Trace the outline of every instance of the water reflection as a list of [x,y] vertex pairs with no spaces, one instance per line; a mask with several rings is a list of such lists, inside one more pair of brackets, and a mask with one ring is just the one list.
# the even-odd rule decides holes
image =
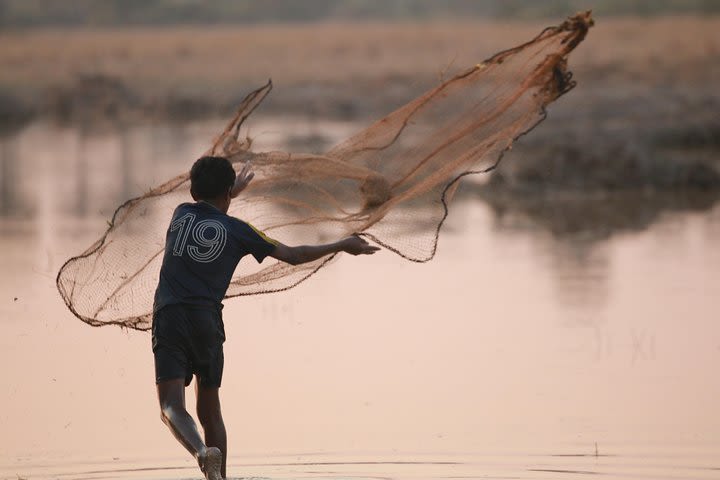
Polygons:
[[572,319],[574,324],[584,326],[595,325],[602,320],[602,312],[607,300],[609,287],[608,280],[611,268],[610,261],[610,255],[606,245],[588,245],[587,241],[559,241],[551,239],[545,251],[555,285],[554,291],[559,303],[573,312]]
[[[105,126],[98,127],[88,123],[84,123],[76,129],[76,153],[72,178],[75,186],[70,214],[80,217],[85,217],[99,208],[105,211],[113,205],[117,205],[138,194],[141,190],[134,180],[137,176],[152,168],[154,157],[150,156],[141,165],[136,165],[132,139],[133,133],[132,129],[126,122],[117,121],[110,130]],[[146,148],[152,150],[154,143],[152,139]]]
[[[55,199],[52,208],[56,214],[82,218],[100,215],[109,216],[117,205],[186,170],[190,161],[203,153],[222,126],[222,121],[193,123],[134,124],[127,119],[108,118],[98,121],[82,117],[72,126],[41,121],[4,132],[0,136],[0,216],[23,216],[29,220],[38,216],[37,206],[45,194],[40,185],[51,183]],[[264,150],[299,148],[303,151],[320,151],[347,135],[352,130],[345,125],[323,125],[316,120],[288,121],[284,119],[276,121],[259,119],[252,130],[257,136],[253,144]]]
[[78,136],[77,140],[78,150],[76,158],[76,166],[73,177],[76,183],[73,212],[79,216],[86,216],[89,205],[89,193],[88,180],[89,176],[88,167],[88,149],[86,128],[80,128],[78,131]]
[[462,190],[459,198],[467,200],[480,199],[490,207],[493,219],[493,227],[498,235],[531,236],[539,258],[546,258],[548,272],[552,275],[558,300],[570,312],[576,312],[571,317],[577,325],[594,325],[603,321],[603,310],[610,286],[608,278],[612,272],[610,249],[614,239],[621,235],[639,233],[652,227],[661,238],[660,245],[667,250],[664,255],[672,255],[673,242],[681,241],[687,229],[687,216],[692,213],[704,213],[703,221],[709,242],[720,240],[720,223],[718,203],[720,192],[659,192],[625,191],[598,194],[518,192],[495,189],[492,185],[469,182]]
[[[78,218],[109,216],[117,205],[186,169],[187,160],[202,151],[201,141],[187,132],[188,126],[183,124],[138,126],[120,122],[113,123],[112,128],[84,123],[72,128],[54,125],[46,122],[38,122],[0,138],[0,215],[7,217],[22,217],[29,221],[42,215],[39,208],[49,194],[52,198],[49,207],[55,216]],[[212,135],[203,131],[202,140],[207,141]]]
[[[116,118],[97,123],[86,119],[71,127],[39,122],[4,132],[0,139],[0,216],[38,220],[36,224],[45,244],[51,246],[56,227],[63,227],[69,219],[108,218],[119,204],[186,170],[189,161],[202,153],[221,126],[221,122],[146,124],[136,125],[126,119]],[[720,238],[720,215],[712,210],[720,196],[715,192],[662,194],[643,192],[606,193],[591,195],[510,192],[471,180],[463,183],[455,202],[482,202],[490,207],[495,234],[533,238],[532,247],[552,277],[557,300],[570,313],[568,321],[578,326],[597,326],[602,324],[610,287],[608,278],[612,273],[610,246],[615,235],[642,231],[654,225],[663,230],[662,243],[667,246],[682,235],[683,226],[668,220],[692,212],[714,212],[704,218],[706,233],[716,240]],[[357,125],[321,124],[315,117],[303,120],[261,119],[255,123],[256,148],[291,150],[301,144],[307,151],[320,151],[358,129]]]
[[15,137],[2,135],[0,138],[0,215],[6,217],[19,212],[23,203],[20,198],[18,178],[19,174],[17,162],[19,157],[16,152],[17,149]]
[[0,126],[0,217],[28,217],[31,213],[30,205],[23,190],[23,177],[28,173],[22,171],[23,165],[21,155],[19,151],[19,134],[26,125],[26,120],[19,119],[11,124],[4,124]]
[[711,210],[720,200],[720,191],[692,192],[646,192],[634,190],[594,194],[568,193],[506,192],[489,187],[477,186],[475,192],[491,206],[495,215],[497,228],[501,230],[512,229],[540,229],[559,239],[570,238],[586,241],[590,245],[609,239],[613,234],[642,231],[658,221],[663,214],[674,213],[702,212]]
[[[237,474],[279,477],[319,474],[406,478],[546,477],[532,471],[592,471],[615,479],[638,473],[652,479],[670,468],[680,478],[698,478],[717,466],[720,384],[707,370],[720,356],[716,315],[720,266],[720,207],[702,210],[714,202],[667,202],[668,208],[658,210],[649,199],[618,201],[614,214],[603,202],[571,198],[540,208],[528,201],[487,197],[480,187],[469,184],[460,191],[433,263],[414,265],[384,251],[363,261],[345,257],[300,287],[281,294],[237,299],[226,304],[229,370],[224,387],[234,454],[257,453],[264,461],[232,458]],[[12,138],[15,211],[28,211],[29,223],[2,218],[0,291],[1,363],[24,366],[8,369],[0,402],[1,477],[57,478],[61,472],[95,472],[128,467],[115,476],[166,479],[177,471],[131,470],[139,466],[191,466],[157,419],[147,335],[86,327],[68,312],[55,290],[54,276],[63,260],[95,241],[116,204],[186,169],[188,161],[204,150],[220,124],[126,126],[122,132],[58,127],[38,122]],[[278,469],[267,467],[268,452],[287,454],[311,450],[321,452],[320,464],[299,468],[296,454]],[[416,452],[427,452],[426,459],[443,460],[446,453],[469,452],[457,467],[408,464],[424,457]],[[277,127],[269,123],[255,128],[268,148],[284,148]],[[367,452],[369,463],[355,464],[336,452]],[[380,457],[375,452],[390,452],[400,466],[372,466]],[[101,466],[84,468],[90,452]],[[41,352],[63,352],[51,361]],[[77,209],[80,198],[87,198],[85,212]],[[106,438],[88,446],[86,438]],[[597,441],[601,456],[591,456]]]

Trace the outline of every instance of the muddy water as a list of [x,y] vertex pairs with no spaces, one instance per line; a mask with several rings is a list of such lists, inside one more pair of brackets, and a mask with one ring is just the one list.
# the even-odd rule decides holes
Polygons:
[[[287,293],[229,301],[226,308],[226,372],[222,392],[230,442],[230,472],[232,477],[437,479],[444,478],[584,478],[597,473],[612,479],[720,479],[720,378],[715,370],[720,360],[720,207],[661,215],[648,226],[595,239],[580,235],[562,237],[527,219],[499,220],[491,209],[471,195],[459,196],[443,234],[435,261],[423,265],[411,264],[386,251],[368,258],[343,257],[308,282]],[[0,478],[150,478],[200,478],[192,463],[158,419],[148,334],[85,326],[68,312],[54,288],[54,275],[67,257],[83,250],[98,237],[115,204],[185,169],[218,129],[215,123],[102,130],[58,127],[39,122],[0,140],[0,364],[4,366],[0,405]],[[354,125],[308,123],[291,120],[257,121],[252,131],[259,148],[284,147],[284,143],[318,149],[356,129]]]

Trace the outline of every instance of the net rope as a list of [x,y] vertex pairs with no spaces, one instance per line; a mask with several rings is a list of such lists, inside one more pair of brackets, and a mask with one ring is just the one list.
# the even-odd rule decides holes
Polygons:
[[[426,262],[434,257],[440,232],[454,194],[463,176],[493,171],[517,138],[535,128],[546,116],[546,106],[576,86],[567,67],[568,54],[583,40],[593,22],[589,11],[574,15],[558,26],[548,27],[530,41],[500,53],[447,80],[321,155],[251,151],[251,141],[240,136],[241,127],[272,89],[271,82],[247,95],[236,114],[205,154],[226,156],[238,171],[249,161],[256,176],[247,189],[232,203],[228,213],[250,223],[281,242],[293,245],[335,241],[355,232],[411,261]],[[176,205],[190,200],[189,173],[183,173],[137,198],[132,198],[117,208],[105,234],[83,253],[66,261],[57,275],[57,287],[70,312],[92,326],[115,325],[144,331],[151,327],[153,297],[163,256],[165,228]],[[335,258],[331,256],[310,263],[294,266],[270,259],[259,265],[245,257],[235,272],[225,298],[288,290],[313,275]]]

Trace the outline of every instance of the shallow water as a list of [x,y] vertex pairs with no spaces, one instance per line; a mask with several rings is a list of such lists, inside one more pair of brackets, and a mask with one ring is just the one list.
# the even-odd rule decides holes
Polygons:
[[[577,478],[720,479],[720,377],[713,371],[720,360],[720,208],[662,214],[648,225],[595,238],[581,235],[561,236],[522,216],[499,220],[493,210],[471,195],[460,195],[442,235],[436,260],[422,265],[409,263],[386,251],[367,258],[344,257],[307,282],[286,293],[228,301],[226,309],[226,370],[222,393],[230,441],[231,477],[444,479],[448,478],[535,479]],[[191,125],[160,125],[101,131],[36,124],[0,140],[0,269],[0,364],[5,366],[0,412],[0,479],[201,478],[191,461],[158,419],[148,334],[87,326],[68,313],[55,289],[54,278],[64,259],[87,248],[101,234],[115,204],[183,170],[205,147],[220,125],[211,122]],[[307,123],[291,119],[255,122],[258,149],[283,146],[289,131],[293,141],[325,135],[328,143],[356,129],[354,125]]]

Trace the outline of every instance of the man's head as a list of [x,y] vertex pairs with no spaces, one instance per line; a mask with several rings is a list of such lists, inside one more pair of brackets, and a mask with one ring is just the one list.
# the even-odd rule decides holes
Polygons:
[[197,160],[193,165],[190,172],[191,186],[191,195],[196,201],[203,200],[213,204],[222,210],[227,211],[230,201],[230,192],[235,182],[236,174],[230,162],[225,157],[204,156]]

